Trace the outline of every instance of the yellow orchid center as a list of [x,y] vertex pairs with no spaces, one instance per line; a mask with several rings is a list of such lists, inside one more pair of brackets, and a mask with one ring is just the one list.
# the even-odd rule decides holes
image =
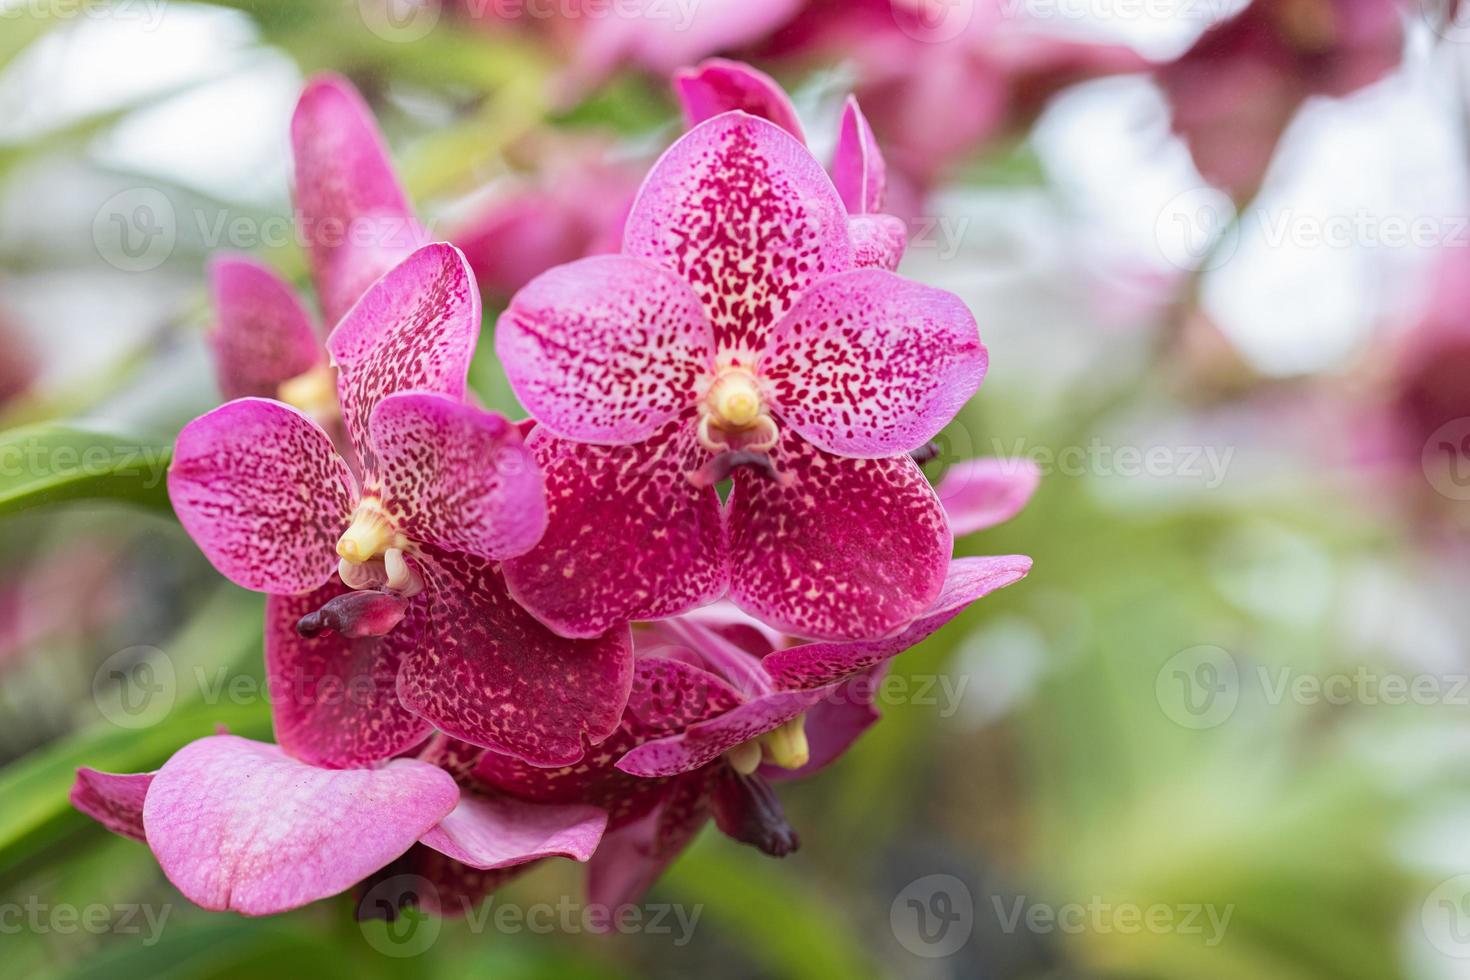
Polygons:
[[742,429],[754,424],[761,414],[762,400],[758,385],[753,375],[744,368],[736,367],[723,372],[712,384],[707,397],[708,406],[716,421],[722,426],[734,429]]
[[742,775],[752,774],[764,761],[785,769],[794,770],[804,767],[810,761],[810,749],[804,729],[804,715],[788,721],[775,729],[756,738],[737,745],[726,751],[726,759],[735,770]]
[[349,526],[338,541],[337,552],[341,558],[350,563],[360,564],[386,556],[390,549],[401,550],[406,542],[398,532],[377,498],[365,497],[359,502]]
[[335,371],[325,363],[280,384],[277,390],[279,400],[300,410],[313,419],[333,418],[339,411]]

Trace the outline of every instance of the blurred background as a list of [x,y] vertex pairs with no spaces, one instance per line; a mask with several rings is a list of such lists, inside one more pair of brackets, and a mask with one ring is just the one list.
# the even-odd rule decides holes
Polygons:
[[[0,0],[0,865],[0,968],[9,976],[623,977],[1314,978],[1470,978],[1470,138],[1470,13],[1453,0],[464,0],[241,0]],[[911,232],[903,274],[960,293],[977,313],[992,361],[983,390],[948,432],[934,470],[977,455],[1032,460],[1044,479],[1021,517],[959,544],[964,553],[1034,555],[1035,571],[900,659],[880,698],[885,716],[835,768],[782,792],[804,848],[779,863],[708,830],[651,895],[683,916],[598,938],[564,915],[548,930],[511,917],[447,921],[410,946],[354,921],[346,898],[266,921],[203,913],[177,896],[144,846],[107,835],[66,804],[74,767],[143,771],[216,726],[269,738],[260,674],[260,599],[220,580],[169,516],[155,471],[181,424],[220,402],[206,348],[205,261],[220,251],[250,252],[304,285],[305,263],[291,222],[288,120],[304,78],[325,69],[347,75],[372,103],[422,219],[469,254],[486,296],[486,334],[508,295],[539,270],[616,244],[620,220],[649,162],[683,130],[668,76],[711,54],[745,59],[778,77],[795,99],[815,153],[829,156],[844,96],[857,92],[890,161],[890,206]],[[111,439],[137,454],[123,492],[108,472],[40,487],[25,452]],[[576,901],[579,869],[561,861],[497,893],[490,911]],[[481,358],[472,382],[490,407],[517,412],[493,359]]]

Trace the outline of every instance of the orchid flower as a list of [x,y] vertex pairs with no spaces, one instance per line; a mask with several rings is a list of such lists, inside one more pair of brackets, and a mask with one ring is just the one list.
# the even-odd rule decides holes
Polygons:
[[[702,122],[669,149],[649,174],[628,221],[622,255],[591,258],[550,270],[518,293],[497,326],[497,348],[513,388],[538,424],[528,443],[547,477],[548,531],[536,549],[504,564],[509,590],[532,614],[564,636],[596,636],[616,622],[671,617],[726,594],[747,611],[794,635],[851,639],[886,634],[911,620],[939,594],[952,540],[937,498],[908,453],[933,437],[978,388],[988,362],[974,319],[959,298],[874,268],[856,268],[845,205],[826,173],[801,143],[777,125],[740,111]],[[723,507],[715,486],[729,475],[734,487]]]
[[[848,211],[855,266],[896,270],[906,248],[907,230],[901,219],[883,212],[887,175],[886,165],[872,131],[855,98],[849,97],[845,104],[830,172],[832,180]],[[675,75],[674,85],[690,127],[725,112],[739,109],[777,124],[805,144],[805,136],[794,105],[778,84],[768,75],[748,65],[723,59],[710,59],[694,68],[682,70]]]
[[[372,285],[328,338],[348,438],[362,469],[360,486],[324,431],[302,413],[279,402],[252,397],[231,402],[188,424],[179,436],[167,486],[180,521],[218,570],[237,585],[267,593],[267,668],[273,682],[291,692],[273,703],[279,739],[290,752],[316,764],[350,767],[390,757],[425,738],[435,725],[452,735],[548,764],[567,764],[616,727],[631,676],[631,651],[625,626],[579,643],[547,632],[508,597],[496,562],[531,549],[541,535],[547,516],[541,476],[516,427],[502,417],[464,405],[466,377],[480,323],[479,295],[463,256],[448,244],[421,247]],[[325,697],[352,684],[369,683],[373,696]]]
[[276,914],[340,893],[408,857],[444,883],[501,880],[543,858],[559,855],[586,862],[601,840],[607,813],[586,805],[538,805],[463,787],[427,753],[420,759],[399,758],[372,769],[323,769],[297,759],[276,746],[220,733],[185,745],[154,773],[113,774],[80,768],[70,796],[74,806],[113,832],[148,844],[166,875],[186,898],[205,909],[256,915]]
[[1384,77],[1400,63],[1404,38],[1400,9],[1394,0],[1254,0],[1241,12],[1208,30],[1184,55],[1159,69],[1156,76],[1172,107],[1174,129],[1184,139],[1202,176],[1240,201],[1253,196],[1264,177],[1279,140],[1300,107],[1312,96],[1343,97]]
[[[365,102],[348,81],[332,74],[314,76],[301,95],[291,121],[297,225],[307,252],[315,290],[328,326],[334,326],[372,282],[428,240],[394,174],[384,141]],[[334,379],[319,330],[295,290],[266,264],[246,256],[225,254],[210,263],[209,278],[216,323],[209,340],[219,386],[226,400],[252,396],[276,399],[296,407],[333,432],[339,419]]]

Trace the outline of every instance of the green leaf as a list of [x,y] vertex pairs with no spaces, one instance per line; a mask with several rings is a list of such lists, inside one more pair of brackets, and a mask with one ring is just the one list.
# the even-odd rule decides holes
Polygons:
[[170,509],[164,482],[172,451],[171,444],[153,437],[132,437],[94,431],[80,427],[49,423],[18,428],[0,434],[0,516],[65,501],[92,499],[124,501],[168,513]]

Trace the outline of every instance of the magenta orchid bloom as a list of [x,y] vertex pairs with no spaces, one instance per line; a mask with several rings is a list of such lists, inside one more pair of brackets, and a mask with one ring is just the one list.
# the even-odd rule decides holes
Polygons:
[[266,645],[278,738],[288,751],[317,765],[354,766],[389,758],[424,739],[436,725],[446,733],[544,764],[569,764],[616,727],[631,677],[631,652],[626,626],[580,642],[551,634],[510,600],[496,562],[527,551],[540,537],[547,518],[541,476],[516,426],[499,416],[464,405],[465,381],[480,322],[479,296],[463,256],[449,244],[421,248],[375,283],[334,330],[327,345],[334,362],[347,436],[361,466],[360,484],[321,428],[290,406],[257,397],[233,401],[187,425],[179,437],[167,485],[180,521],[219,571],[238,585],[268,594]]
[[1251,197],[1260,186],[1281,136],[1300,107],[1312,96],[1343,97],[1381,79],[1400,63],[1404,39],[1400,5],[1391,0],[1253,0],[1242,12],[1208,30],[1185,55],[1159,69],[1157,77],[1172,107],[1174,130],[1183,137],[1202,176],[1240,201]]
[[[907,229],[901,219],[883,212],[888,170],[872,131],[855,98],[849,97],[844,107],[830,175],[848,211],[855,266],[896,270],[907,245]],[[694,68],[677,72],[673,84],[690,127],[726,112],[740,110],[771,121],[805,144],[805,137],[798,115],[785,92],[770,76],[750,66],[725,59],[711,59]]]
[[607,813],[586,805],[544,806],[464,788],[426,752],[425,759],[396,759],[374,769],[323,769],[295,759],[276,746],[222,734],[197,740],[181,749],[158,772],[123,775],[80,769],[70,797],[75,807],[115,833],[149,844],[167,877],[187,899],[206,909],[262,916],[287,911],[345,891],[408,856],[436,855],[423,865],[445,882],[499,881],[542,859],[559,855],[586,862],[601,840]]
[[[380,275],[429,241],[396,178],[381,135],[366,104],[349,82],[335,75],[319,75],[307,83],[291,121],[297,227],[307,252],[315,291],[330,329]],[[258,259],[229,254],[211,262],[208,276],[217,325],[209,337],[219,388],[227,400],[253,396],[276,399],[299,408],[335,435],[340,419],[333,375],[319,328],[291,285]]]
[[[937,498],[908,452],[931,439],[979,387],[988,360],[973,317],[957,297],[873,268],[856,268],[845,204],[823,169],[801,143],[777,125],[742,112],[729,112],[702,123],[676,143],[652,169],[630,216],[621,255],[587,259],[546,272],[518,293],[497,327],[497,348],[516,394],[539,424],[528,443],[546,474],[550,525],[537,549],[505,563],[507,583],[517,600],[547,625],[567,636],[596,636],[616,622],[671,617],[729,593],[740,607],[789,633],[820,638],[858,638],[890,633],[924,610],[941,588],[952,539]],[[714,485],[733,472],[733,488],[724,507]]]

